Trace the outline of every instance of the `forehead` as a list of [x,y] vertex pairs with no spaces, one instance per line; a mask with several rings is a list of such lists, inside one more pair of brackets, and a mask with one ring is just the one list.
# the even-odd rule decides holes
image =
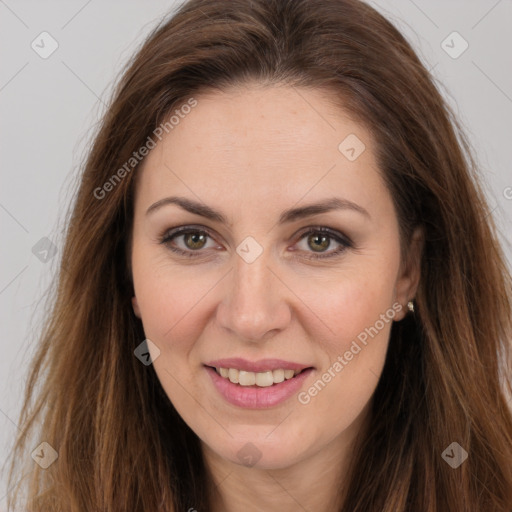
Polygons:
[[274,201],[280,198],[295,203],[306,193],[310,201],[338,191],[350,200],[369,202],[373,194],[382,192],[384,185],[374,158],[374,143],[368,131],[338,106],[325,90],[280,86],[253,85],[228,89],[224,91],[209,91],[193,96],[198,104],[179,119],[146,158],[139,179],[137,194],[159,199],[165,191],[189,193],[223,203],[229,199],[247,204],[264,200]]
[[356,131],[370,145],[369,135],[364,128],[351,119],[347,113],[334,103],[334,96],[325,90],[300,88],[289,86],[265,86],[256,84],[234,87],[223,91],[211,90],[196,96],[197,105],[172,130],[166,140],[174,139],[175,143],[185,143],[199,151],[204,148],[210,151],[228,149],[233,152],[238,148],[243,149],[245,154],[248,150],[258,149],[263,154],[272,153],[276,155],[290,156],[294,153],[308,153],[312,151],[337,149],[341,137]]

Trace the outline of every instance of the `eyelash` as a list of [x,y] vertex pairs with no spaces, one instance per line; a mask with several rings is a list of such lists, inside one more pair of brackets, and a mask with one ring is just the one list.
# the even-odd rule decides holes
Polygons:
[[[305,256],[306,259],[315,260],[321,260],[340,256],[346,249],[354,247],[352,241],[347,237],[329,228],[321,226],[310,227],[305,231],[300,234],[299,241],[308,235],[313,234],[324,234],[341,245],[341,247],[325,255],[315,255]],[[174,229],[168,230],[160,237],[160,243],[167,246],[168,249],[182,256],[192,258],[201,256],[198,254],[201,250],[194,251],[190,250],[186,251],[176,247],[171,247],[170,242],[175,238],[186,234],[197,233],[206,235],[211,238],[213,238],[210,233],[206,230],[190,226],[185,226]]]

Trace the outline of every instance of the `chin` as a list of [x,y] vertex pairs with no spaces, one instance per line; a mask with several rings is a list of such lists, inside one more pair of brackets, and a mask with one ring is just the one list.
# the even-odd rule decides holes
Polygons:
[[217,456],[227,460],[238,465],[260,469],[270,470],[286,468],[298,462],[303,458],[304,452],[304,441],[300,439],[285,435],[269,437],[269,433],[273,430],[265,427],[258,433],[251,436],[247,436],[239,437],[235,435],[227,440],[226,444],[209,444],[209,448],[215,452]]

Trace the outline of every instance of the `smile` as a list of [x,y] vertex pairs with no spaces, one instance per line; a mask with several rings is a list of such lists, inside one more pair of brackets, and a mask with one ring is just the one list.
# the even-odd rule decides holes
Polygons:
[[223,399],[230,404],[238,407],[252,409],[261,409],[273,407],[282,404],[302,389],[305,381],[314,371],[314,367],[275,359],[269,359],[253,362],[238,358],[233,358],[209,362],[203,366],[209,375],[214,388]]
[[246,387],[269,387],[281,383],[294,377],[304,370],[279,369],[273,370],[269,370],[262,372],[258,372],[246,371],[233,368],[221,368],[215,368],[216,372],[222,377],[229,380],[231,383]]

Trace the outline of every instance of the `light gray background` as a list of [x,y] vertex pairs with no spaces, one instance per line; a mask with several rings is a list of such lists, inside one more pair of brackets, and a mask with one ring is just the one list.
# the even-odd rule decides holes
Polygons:
[[[0,72],[1,179],[0,200],[1,245],[0,294],[1,335],[0,342],[0,465],[20,427],[16,425],[27,368],[44,312],[44,300],[58,261],[62,243],[61,230],[81,163],[114,81],[121,68],[159,19],[177,4],[172,1],[108,1],[90,0],[56,1],[0,0],[1,67]],[[487,180],[489,202],[502,233],[508,260],[512,262],[511,236],[512,202],[512,61],[512,0],[479,0],[380,0],[370,2],[401,29],[440,83],[444,94],[455,109],[469,136]],[[49,58],[43,60],[30,45],[44,31],[48,31],[60,46]],[[469,43],[468,49],[454,60],[440,45],[455,30]],[[44,264],[31,250],[42,237],[48,237],[56,246],[57,254]],[[5,510],[5,476],[0,482],[0,510]],[[452,52],[461,48],[459,40],[449,38],[445,44],[453,46]]]

